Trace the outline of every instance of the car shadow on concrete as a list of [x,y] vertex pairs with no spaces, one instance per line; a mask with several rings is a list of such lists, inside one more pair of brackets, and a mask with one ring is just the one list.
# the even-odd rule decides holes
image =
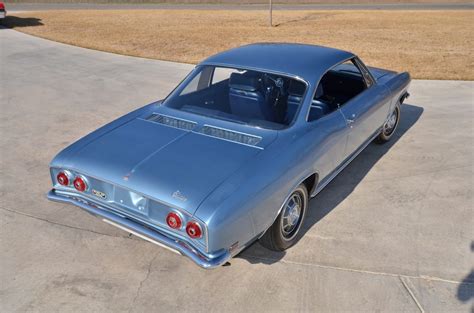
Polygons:
[[[302,227],[302,238],[306,232],[312,228],[342,202],[345,198],[349,196],[370,170],[397,142],[419,119],[423,112],[423,108],[409,104],[403,104],[401,110],[401,116],[400,123],[396,132],[390,141],[382,145],[372,143],[363,151],[330,183],[315,197],[309,202],[309,208],[304,225]],[[247,260],[249,263],[268,264],[276,263],[285,256],[286,251],[280,252],[270,251],[256,242],[240,253],[237,257]]]
[[[20,17],[7,15],[0,24],[0,26],[3,26],[7,28],[18,28],[27,27],[40,26],[44,25],[41,21],[41,19],[32,17]],[[2,27],[0,27],[1,31]]]
[[[474,269],[471,270],[471,271],[463,280],[459,285],[457,291],[457,299],[464,303],[474,299]],[[471,252],[474,253],[474,241],[472,241],[471,244]],[[474,312],[474,303],[472,307],[472,312]]]

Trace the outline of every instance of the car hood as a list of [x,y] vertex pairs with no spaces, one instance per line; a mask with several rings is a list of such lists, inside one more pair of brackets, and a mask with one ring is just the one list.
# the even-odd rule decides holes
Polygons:
[[103,135],[81,148],[68,158],[66,166],[90,176],[124,187],[159,201],[182,208],[190,214],[194,214],[202,201],[225,179],[253,157],[262,151],[262,147],[254,147],[209,136],[200,133],[167,126],[142,119],[137,118]]

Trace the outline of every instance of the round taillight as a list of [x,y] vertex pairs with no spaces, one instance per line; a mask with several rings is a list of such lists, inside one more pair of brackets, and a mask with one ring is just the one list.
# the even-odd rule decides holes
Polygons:
[[166,221],[169,227],[173,229],[177,229],[181,228],[182,222],[180,217],[177,213],[173,212],[171,212],[167,215],[166,220]]
[[187,223],[186,227],[186,231],[189,237],[194,238],[192,239],[201,238],[202,234],[202,231],[200,226],[197,222],[193,221],[191,221]]
[[60,172],[57,176],[57,180],[60,185],[67,186],[69,185],[69,178],[67,174],[63,172]]
[[73,182],[75,189],[81,192],[83,192],[87,189],[87,185],[85,181],[82,177],[76,177]]

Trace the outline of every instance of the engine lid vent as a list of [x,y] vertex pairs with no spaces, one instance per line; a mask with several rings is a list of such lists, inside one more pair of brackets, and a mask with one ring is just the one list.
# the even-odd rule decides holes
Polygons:
[[147,120],[165,125],[176,128],[188,130],[192,130],[197,124],[197,123],[185,120],[159,114],[155,113],[154,113],[145,119]]
[[230,130],[220,128],[207,125],[202,127],[201,132],[202,133],[209,136],[223,139],[248,145],[255,146],[260,142],[262,138],[257,136],[251,135]]

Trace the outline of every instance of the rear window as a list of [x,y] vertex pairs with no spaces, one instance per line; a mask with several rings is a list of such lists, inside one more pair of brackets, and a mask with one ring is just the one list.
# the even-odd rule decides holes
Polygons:
[[277,129],[287,127],[295,118],[306,90],[306,84],[296,79],[276,74],[250,70],[210,66],[200,66],[165,100],[164,105],[175,109],[215,118],[267,128]]

